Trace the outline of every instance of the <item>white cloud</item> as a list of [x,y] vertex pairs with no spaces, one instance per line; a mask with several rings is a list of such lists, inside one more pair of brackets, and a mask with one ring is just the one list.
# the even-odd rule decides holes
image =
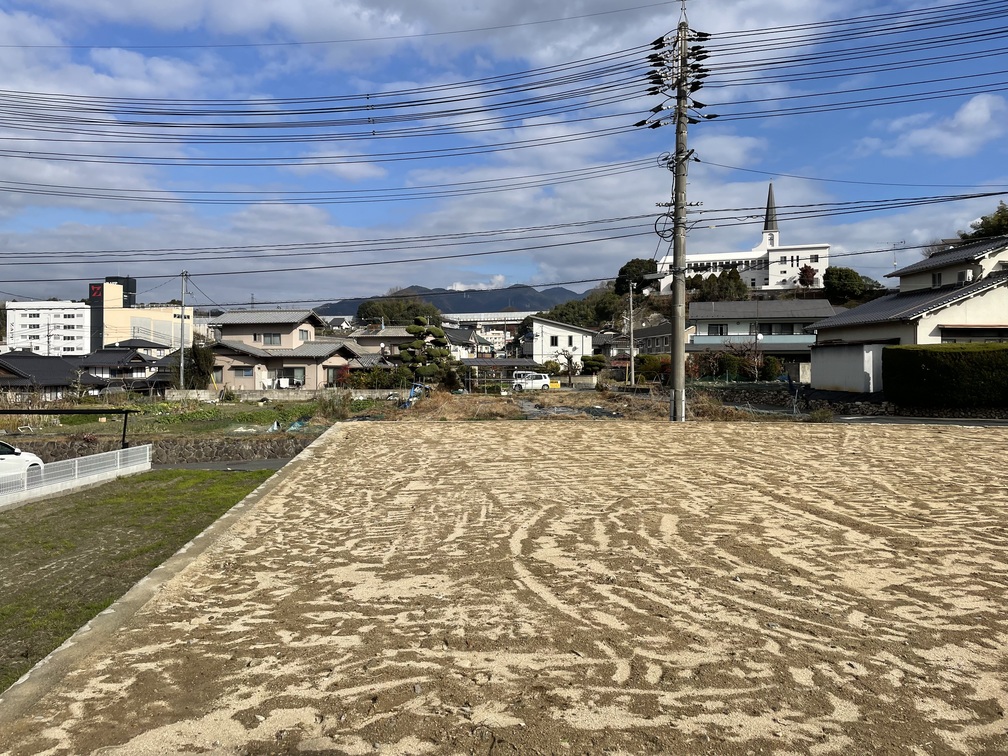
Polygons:
[[888,126],[888,132],[896,134],[895,138],[887,140],[879,150],[887,156],[901,157],[922,153],[951,158],[962,157],[976,154],[990,143],[1001,139],[1006,132],[1005,115],[1008,109],[1004,98],[998,95],[982,94],[973,97],[959,107],[951,117],[941,120],[923,115],[895,120]]
[[445,287],[449,290],[455,291],[476,290],[487,290],[501,288],[506,285],[506,276],[499,274],[490,277],[489,281],[472,283],[454,282]]

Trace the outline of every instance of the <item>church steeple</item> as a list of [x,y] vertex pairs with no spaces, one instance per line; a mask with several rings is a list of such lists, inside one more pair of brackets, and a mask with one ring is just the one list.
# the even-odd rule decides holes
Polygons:
[[768,248],[774,247],[779,245],[779,231],[777,221],[776,207],[772,181],[769,186],[766,208],[763,235],[763,245]]
[[769,186],[765,217],[764,232],[779,232],[777,223],[776,208],[772,181]]

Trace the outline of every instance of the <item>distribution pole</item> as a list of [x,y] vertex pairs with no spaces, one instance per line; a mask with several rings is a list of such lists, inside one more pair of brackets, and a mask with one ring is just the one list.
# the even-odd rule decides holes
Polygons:
[[185,314],[185,300],[187,271],[183,270],[182,274],[180,326],[180,374],[179,389],[185,391],[185,340],[184,336]]
[[629,319],[630,361],[629,370],[631,387],[636,386],[635,375],[634,342],[633,302],[633,282],[631,281],[631,287],[629,295]]
[[688,48],[688,23],[684,20],[679,23],[677,32],[678,62],[676,73],[676,139],[673,199],[674,203],[673,274],[673,314],[671,354],[672,388],[672,421],[681,422],[686,420],[685,385],[685,335],[686,313],[685,289],[686,249],[686,211],[688,95],[687,82]]

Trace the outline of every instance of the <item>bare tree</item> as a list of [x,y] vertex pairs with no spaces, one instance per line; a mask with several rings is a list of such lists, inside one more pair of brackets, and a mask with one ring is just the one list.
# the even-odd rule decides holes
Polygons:
[[754,335],[750,340],[733,342],[727,340],[724,345],[726,351],[734,355],[739,359],[743,369],[752,376],[752,380],[758,380],[763,361],[763,354],[759,348],[759,335]]
[[934,239],[921,248],[921,255],[925,258],[929,258],[935,254],[939,253],[946,250],[950,247],[952,242],[941,239]]
[[566,369],[568,377],[568,386],[573,387],[573,377],[578,373],[578,363],[575,359],[576,348],[571,348],[567,349],[562,349],[555,352],[554,356],[558,361],[562,361],[566,363]]

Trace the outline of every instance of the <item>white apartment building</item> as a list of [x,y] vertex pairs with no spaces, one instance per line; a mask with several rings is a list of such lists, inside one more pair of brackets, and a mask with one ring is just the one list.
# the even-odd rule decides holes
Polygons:
[[10,349],[25,349],[42,356],[81,356],[91,352],[91,309],[86,303],[65,301],[31,301],[27,302],[7,302],[7,344]]
[[[718,275],[724,271],[735,267],[751,291],[780,291],[799,288],[798,278],[802,267],[809,265],[817,271],[811,288],[823,288],[822,278],[829,263],[829,244],[783,245],[777,219],[773,187],[770,183],[768,194],[763,233],[760,243],[748,252],[686,254],[686,277]],[[671,293],[673,280],[673,257],[670,253],[659,261],[657,272],[660,276],[660,293],[665,294]]]

